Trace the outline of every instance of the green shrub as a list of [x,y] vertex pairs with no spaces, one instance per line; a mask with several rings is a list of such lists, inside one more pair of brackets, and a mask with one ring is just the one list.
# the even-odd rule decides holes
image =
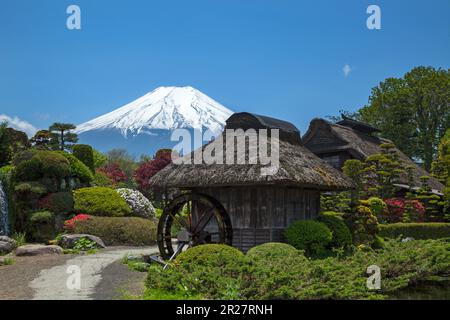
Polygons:
[[57,152],[49,151],[44,151],[40,151],[28,152],[29,151],[24,152],[15,160],[16,164],[16,168],[14,171],[14,181],[35,181],[42,178],[61,179],[70,176],[70,165],[68,160],[62,155]]
[[87,251],[95,249],[99,248],[98,247],[97,243],[87,238],[79,238],[74,244],[74,245],[73,249],[77,251]]
[[47,223],[51,222],[54,218],[54,214],[52,212],[48,211],[38,211],[40,212],[35,212],[31,214],[30,221],[32,223]]
[[16,184],[14,189],[16,193],[30,194],[41,195],[46,193],[47,192],[45,186],[38,182],[23,182]]
[[83,144],[78,144],[73,146],[73,155],[83,163],[90,169],[93,174],[95,170],[94,163],[94,156],[93,149],[91,146]]
[[367,203],[373,215],[377,216],[376,217],[386,214],[387,210],[387,206],[385,202],[381,199],[377,197],[372,197],[367,200]]
[[33,241],[41,242],[45,242],[54,238],[56,231],[55,233],[54,213],[47,211],[41,211],[32,213],[28,221],[27,226],[27,233]]
[[178,256],[174,262],[168,269],[164,270],[159,266],[154,266],[150,267],[146,282],[146,285],[149,290],[148,294],[154,296],[172,296],[188,299],[194,297],[202,297],[208,299],[235,299],[240,298],[239,286],[241,281],[240,278],[245,261],[244,256],[240,251],[232,247],[226,245],[210,244],[206,244],[190,248]]
[[391,238],[395,239],[401,236],[404,237],[411,237],[415,239],[429,239],[450,238],[450,223],[436,223],[429,222],[425,223],[406,223],[384,224],[380,224],[380,236],[387,238]]
[[39,203],[40,209],[46,209],[55,213],[71,213],[74,209],[74,201],[72,192],[58,192],[56,193],[51,193],[40,199]]
[[156,221],[134,217],[91,217],[89,220],[77,221],[74,224],[74,233],[89,234],[100,237],[106,245],[134,245],[138,246],[155,244],[156,240]]
[[206,244],[194,247],[181,253],[176,259],[176,263],[183,266],[188,270],[192,267],[196,267],[200,266],[211,267],[226,268],[233,264],[237,260],[243,257],[243,253],[237,249],[233,247],[225,245],[217,244]]
[[298,250],[294,247],[288,244],[284,243],[279,243],[273,242],[271,243],[267,243],[260,245],[254,247],[249,250],[246,255],[249,258],[253,260],[264,260],[269,261],[275,258],[279,258],[291,254],[297,255],[298,254],[303,254],[303,252]]
[[123,198],[113,189],[102,187],[92,187],[88,188],[83,188],[73,191],[74,199],[74,207],[77,212],[91,215],[120,217],[132,214],[131,213],[131,209]]
[[331,242],[332,238],[332,234],[329,228],[321,222],[309,220],[300,220],[293,223],[286,229],[285,234],[287,242],[296,248],[302,250],[304,250],[307,255],[321,255],[326,251],[325,249]]
[[363,205],[359,205],[356,210],[348,213],[344,214],[344,219],[352,234],[353,242],[358,245],[362,244],[367,245],[371,245],[375,239],[376,236],[379,230],[378,221],[375,215],[373,215],[369,207]]
[[91,171],[86,165],[73,155],[63,151],[58,151],[56,152],[63,156],[69,161],[70,167],[70,176],[79,178],[82,183],[88,183],[92,181],[93,179],[93,175]]
[[329,228],[331,232],[333,237],[329,247],[334,248],[349,248],[352,244],[352,237],[351,233],[349,229],[345,223],[343,218],[338,214],[334,212],[323,212],[318,218],[317,220],[325,224]]
[[114,188],[115,186],[114,182],[104,173],[100,171],[96,171],[93,178],[92,185],[98,187],[103,187]]

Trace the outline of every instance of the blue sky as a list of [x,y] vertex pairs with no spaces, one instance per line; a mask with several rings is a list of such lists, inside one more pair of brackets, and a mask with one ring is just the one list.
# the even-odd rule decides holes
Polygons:
[[[2,0],[0,8],[0,114],[17,117],[41,129],[56,121],[81,123],[127,103],[159,86],[186,85],[193,86],[233,110],[259,113],[292,121],[304,133],[311,119],[337,113],[340,109],[355,110],[366,103],[371,89],[385,78],[401,76],[416,65],[450,68],[450,0],[419,1],[339,0],[296,1],[280,0],[184,0],[176,1],[130,0],[126,1],[86,0]],[[66,9],[71,3],[81,7],[82,30],[71,31],[66,28]],[[371,4],[379,5],[382,11],[382,30],[366,29],[366,9]],[[350,72],[346,77],[342,69],[349,64]]]

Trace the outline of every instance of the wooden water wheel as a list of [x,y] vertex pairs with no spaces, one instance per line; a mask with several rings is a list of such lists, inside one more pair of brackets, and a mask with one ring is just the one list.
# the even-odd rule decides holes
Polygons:
[[202,194],[190,192],[179,196],[172,200],[169,205],[165,208],[159,220],[157,240],[161,256],[165,259],[172,259],[184,249],[195,246],[209,243],[226,244],[231,245],[232,241],[232,228],[230,219],[226,211],[220,202],[209,196]]

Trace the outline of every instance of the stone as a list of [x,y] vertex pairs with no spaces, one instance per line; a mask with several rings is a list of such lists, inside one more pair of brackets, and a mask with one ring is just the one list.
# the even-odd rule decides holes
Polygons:
[[12,239],[6,236],[0,236],[0,252],[4,253],[8,253],[12,251],[16,246],[16,242]]
[[411,237],[407,237],[403,239],[402,238],[401,242],[404,243],[412,241],[416,240],[415,239]]
[[59,246],[54,245],[50,245],[30,244],[32,245],[27,245],[21,246],[16,249],[15,254],[18,256],[35,256],[40,255],[55,254],[59,254],[57,255],[63,254],[63,249]]
[[106,248],[106,246],[102,240],[98,237],[93,235],[85,234],[66,234],[61,236],[61,239],[59,243],[61,246],[67,249],[71,249],[75,246],[75,242],[80,239],[82,238],[86,238],[94,242],[101,248]]

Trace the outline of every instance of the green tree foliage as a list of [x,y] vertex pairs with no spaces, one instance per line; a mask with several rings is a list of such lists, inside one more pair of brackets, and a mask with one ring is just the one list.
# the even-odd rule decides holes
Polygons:
[[377,154],[373,154],[366,159],[363,172],[364,172],[364,176],[363,181],[366,186],[368,186],[367,191],[368,195],[379,197],[383,199],[394,197],[395,188],[394,184],[399,182],[400,174],[405,171],[401,168],[401,164],[399,160],[399,156],[395,149],[394,145],[390,143],[385,143],[380,145],[382,152]]
[[95,172],[94,157],[93,149],[91,146],[83,144],[78,144],[73,146],[73,155],[86,165],[93,173]]
[[97,169],[103,166],[107,163],[108,159],[106,155],[95,149],[93,149],[94,166],[96,170]]
[[48,130],[40,130],[35,133],[35,134],[30,140],[31,144],[35,147],[39,149],[49,150],[54,146],[58,144],[58,142],[55,136]]
[[51,147],[55,150],[59,150],[63,151],[68,149],[69,150],[72,148],[73,144],[77,142],[78,138],[77,134],[71,132],[71,130],[75,130],[76,126],[72,124],[62,123],[54,123],[49,127],[49,131],[51,134],[52,139],[51,140],[52,144]]
[[445,134],[445,130],[450,127],[450,110],[449,106],[450,96],[450,70],[437,69],[430,67],[418,67],[413,69],[401,78],[388,78],[372,90],[368,105],[359,110],[361,120],[381,129],[383,136],[391,140],[409,157],[423,160],[425,169],[429,170],[433,159],[436,154],[439,141]]
[[16,130],[12,128],[8,127],[7,121],[0,123],[0,167],[6,165],[10,163],[14,155],[24,150],[30,146],[27,135],[24,132]]

